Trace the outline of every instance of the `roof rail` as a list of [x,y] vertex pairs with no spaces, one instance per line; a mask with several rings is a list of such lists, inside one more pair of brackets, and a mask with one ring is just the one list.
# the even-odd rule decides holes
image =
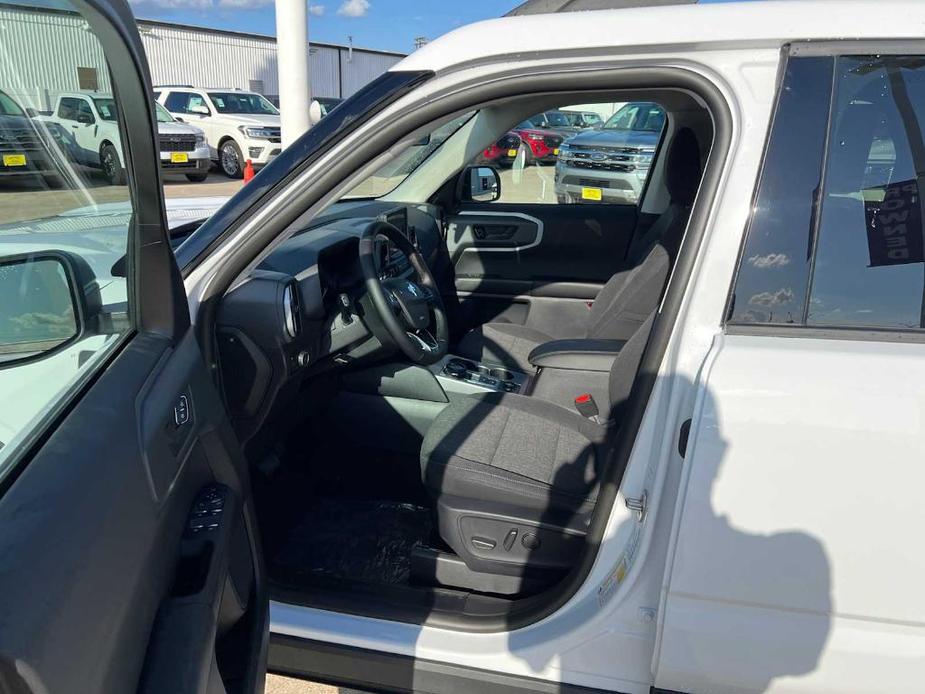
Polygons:
[[153,89],[174,88],[194,88],[193,85],[185,84],[159,84],[157,85],[153,85]]
[[593,10],[618,9],[640,7],[693,4],[700,0],[526,0],[504,15],[509,16],[558,13]]

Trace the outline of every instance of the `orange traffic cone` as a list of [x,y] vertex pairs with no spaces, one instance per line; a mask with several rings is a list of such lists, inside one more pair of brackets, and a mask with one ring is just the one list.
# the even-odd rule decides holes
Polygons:
[[255,173],[251,159],[247,159],[243,172],[243,179],[244,183],[246,183],[253,179],[255,175]]

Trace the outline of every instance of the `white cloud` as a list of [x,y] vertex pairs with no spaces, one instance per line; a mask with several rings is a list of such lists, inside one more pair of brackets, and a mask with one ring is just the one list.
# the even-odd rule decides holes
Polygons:
[[750,298],[748,303],[752,305],[756,305],[768,307],[778,306],[790,303],[794,300],[794,291],[790,288],[782,288],[774,292],[762,292],[754,295]]
[[218,6],[224,8],[247,9],[252,9],[264,7],[273,4],[274,0],[218,0]]
[[324,15],[325,11],[325,6],[318,4],[308,4],[308,10],[309,14],[313,16],[320,17]]
[[748,262],[755,267],[761,269],[784,266],[790,263],[790,257],[782,253],[770,253],[763,256],[756,255],[748,258]]
[[338,9],[337,14],[348,17],[357,18],[366,16],[370,8],[370,4],[369,0],[345,0]]

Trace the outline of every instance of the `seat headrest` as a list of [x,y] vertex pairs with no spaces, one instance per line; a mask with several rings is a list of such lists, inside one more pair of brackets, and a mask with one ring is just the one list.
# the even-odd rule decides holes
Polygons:
[[696,136],[690,128],[685,127],[678,130],[673,137],[668,151],[665,170],[666,184],[672,202],[684,206],[689,206],[693,204],[700,182],[702,173],[699,144]]

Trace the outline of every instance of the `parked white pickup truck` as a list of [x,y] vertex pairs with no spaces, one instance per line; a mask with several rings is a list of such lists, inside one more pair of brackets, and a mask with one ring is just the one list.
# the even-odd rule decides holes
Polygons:
[[[120,185],[125,183],[125,167],[114,99],[109,93],[60,93],[52,113],[38,118],[57,123],[68,130],[76,141],[80,164],[100,168],[110,184]],[[162,174],[184,174],[190,181],[199,182],[206,180],[211,164],[208,145],[202,129],[175,120],[160,104],[155,103],[159,136],[161,168]]]

